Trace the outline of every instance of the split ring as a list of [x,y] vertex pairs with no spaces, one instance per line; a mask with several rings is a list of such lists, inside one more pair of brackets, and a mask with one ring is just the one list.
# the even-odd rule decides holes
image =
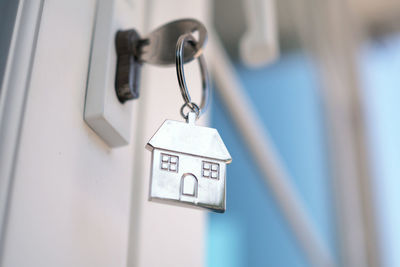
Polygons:
[[180,113],[182,117],[186,120],[188,119],[188,115],[190,111],[188,113],[184,114],[184,111],[185,107],[189,107],[191,111],[195,113],[196,114],[196,118],[199,118],[200,114],[200,108],[196,105],[198,104],[192,103],[191,103],[193,106],[193,108],[190,108],[188,104],[186,103],[184,104],[183,104],[180,110]]
[[[209,80],[208,73],[205,61],[203,54],[198,57],[198,61],[200,69],[202,82],[202,97],[200,106],[199,106],[192,102],[187,86],[185,78],[184,69],[184,46],[186,42],[196,47],[196,41],[192,34],[188,33],[183,35],[178,39],[176,47],[176,68],[178,81],[180,88],[181,93],[185,103],[181,110],[181,114],[183,114],[183,109],[186,105],[194,112],[197,114],[197,118],[204,113],[208,105],[209,91]],[[199,111],[196,112],[196,106]]]

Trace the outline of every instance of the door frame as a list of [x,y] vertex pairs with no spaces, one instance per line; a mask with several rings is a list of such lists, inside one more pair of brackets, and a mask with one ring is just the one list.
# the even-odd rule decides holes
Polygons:
[[26,102],[26,99],[29,88],[32,68],[39,31],[44,0],[33,1],[25,0],[20,0],[16,9],[15,22],[13,27],[11,40],[0,91],[1,92],[0,99],[0,267],[2,260],[2,255],[7,224],[7,218],[10,196],[18,153],[19,143]]

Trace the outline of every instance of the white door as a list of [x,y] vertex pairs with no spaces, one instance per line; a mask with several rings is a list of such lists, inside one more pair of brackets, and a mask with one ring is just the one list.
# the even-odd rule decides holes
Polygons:
[[[0,139],[15,158],[7,159],[5,149],[0,150],[0,166],[8,166],[2,170],[0,199],[4,200],[0,214],[1,224],[0,265],[4,267],[47,266],[203,266],[205,262],[205,213],[200,211],[147,202],[150,162],[150,154],[143,146],[165,119],[179,119],[179,109],[182,103],[173,67],[143,66],[140,99],[133,102],[132,121],[132,133],[129,145],[119,148],[110,148],[83,120],[86,90],[96,11],[99,1],[92,0],[44,1],[24,1],[20,0],[13,38],[7,63],[9,71],[2,85],[15,92],[21,92],[19,97],[2,94],[2,105],[14,114],[21,114],[16,121],[5,120],[10,113],[2,113],[3,125],[12,125],[17,130],[8,143]],[[129,23],[140,32],[145,33],[173,19],[192,17],[208,23],[208,2],[200,0],[192,1],[177,0],[171,1],[115,0],[118,12],[131,14]],[[187,72],[197,77],[197,68],[190,65]],[[16,101],[15,110],[3,101]],[[200,84],[191,86],[193,91],[200,92]],[[30,40],[21,47],[21,41]]]

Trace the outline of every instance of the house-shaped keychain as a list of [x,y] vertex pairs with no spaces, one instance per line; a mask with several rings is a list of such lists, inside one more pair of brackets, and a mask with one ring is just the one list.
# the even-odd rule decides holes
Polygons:
[[220,136],[216,129],[194,125],[195,113],[189,113],[189,117],[187,123],[170,120],[166,120],[147,144],[146,148],[152,152],[150,196],[150,200],[157,201],[188,205],[205,208],[218,212],[225,212],[226,172],[226,165],[232,161],[231,157]]

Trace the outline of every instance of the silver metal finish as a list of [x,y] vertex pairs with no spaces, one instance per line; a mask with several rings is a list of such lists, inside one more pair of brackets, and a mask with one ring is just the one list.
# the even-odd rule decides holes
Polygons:
[[152,163],[150,194],[149,196],[150,200],[182,205],[188,205],[194,207],[203,208],[218,212],[225,212],[225,207],[226,165],[232,161],[231,157],[216,129],[205,127],[195,125],[196,115],[194,112],[189,112],[188,116],[187,123],[170,120],[166,120],[145,147],[152,152]]
[[[201,47],[204,43],[206,31],[201,24],[197,24],[192,20],[185,21],[194,23],[191,31],[182,32],[181,25],[186,25],[183,20],[170,23],[150,34],[170,30],[173,38],[168,41],[163,40],[169,50],[169,41],[174,42],[177,77],[184,103],[180,110],[182,117],[186,119],[186,123],[169,120],[166,120],[145,147],[152,152],[152,166],[150,192],[149,199],[151,200],[208,209],[217,212],[225,212],[226,164],[230,163],[232,159],[217,131],[211,128],[196,126],[195,121],[207,108],[209,93],[209,80],[207,70]],[[198,57],[202,80],[202,98],[200,106],[192,102],[186,83],[183,66],[186,61]],[[198,42],[192,34],[194,30],[200,31]],[[187,113],[183,112],[186,106],[191,110]],[[153,51],[162,51],[157,48]],[[164,56],[161,52],[158,57]],[[169,63],[167,58],[165,64]],[[152,59],[161,59],[157,57]],[[173,25],[178,28],[174,29]]]
[[[197,105],[193,104],[190,96],[187,86],[184,73],[184,48],[185,43],[188,43],[195,47],[197,46],[195,38],[189,33],[179,36],[176,46],[176,67],[177,75],[181,93],[185,103],[181,110],[181,114],[185,119],[187,117],[182,113],[183,107],[188,106],[192,111],[196,112]],[[208,103],[209,93],[209,80],[208,73],[204,57],[201,53],[198,57],[198,61],[200,69],[202,82],[202,97],[200,107],[198,112],[198,116],[202,115],[205,111],[207,107]]]
[[178,40],[184,33],[190,33],[198,37],[194,45],[188,45],[184,47],[184,59],[185,63],[190,61],[198,57],[202,54],[202,49],[207,39],[207,31],[203,24],[197,20],[193,19],[181,19],[166,24],[158,28],[145,37],[140,42],[140,51],[138,56],[140,61],[158,65],[171,65],[175,63],[175,56],[174,52]]
[[200,112],[200,108],[196,105],[198,104],[192,103],[191,103],[193,106],[193,108],[191,108],[191,112],[190,110],[186,115],[184,112],[185,107],[189,107],[190,108],[186,102],[184,105],[183,104],[180,110],[180,113],[183,118],[187,120],[188,118],[188,114],[193,113],[195,114],[196,119],[199,118]]

